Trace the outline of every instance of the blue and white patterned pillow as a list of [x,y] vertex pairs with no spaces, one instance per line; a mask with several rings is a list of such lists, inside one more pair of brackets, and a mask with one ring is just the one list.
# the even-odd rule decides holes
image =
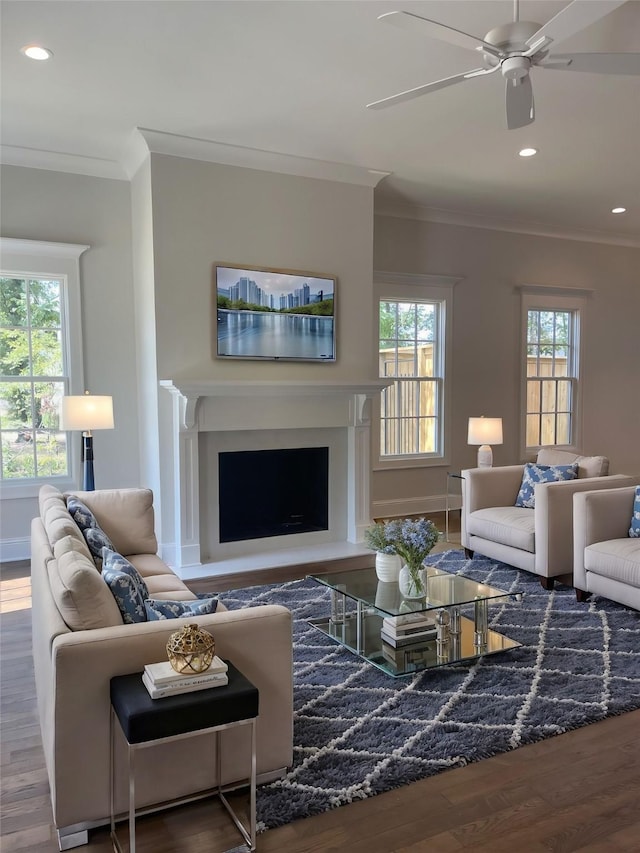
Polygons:
[[633,538],[640,538],[640,485],[636,487],[633,511],[631,521],[631,525],[629,531],[629,536]]
[[207,615],[216,611],[218,602],[217,597],[211,596],[206,598],[200,597],[199,600],[191,601],[174,601],[154,599],[146,599],[144,602],[148,621],[155,621],[178,618]]
[[149,596],[147,585],[134,566],[121,555],[105,547],[102,552],[102,576],[114,597],[122,615],[124,624],[131,624],[147,621],[145,601]]
[[105,547],[113,551],[114,545],[100,526],[92,511],[81,501],[74,497],[67,498],[67,508],[72,517],[84,536],[85,540],[98,569],[101,569],[102,551]]
[[576,479],[578,472],[578,464],[548,466],[531,463],[525,463],[522,481],[516,500],[515,506],[535,509],[534,485],[538,483],[552,482]]

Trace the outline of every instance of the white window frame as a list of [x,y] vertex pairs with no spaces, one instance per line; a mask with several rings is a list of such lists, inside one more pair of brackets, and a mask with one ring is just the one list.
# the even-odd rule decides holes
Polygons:
[[[46,242],[23,239],[0,238],[0,266],[3,276],[19,278],[50,278],[61,282],[61,306],[66,384],[65,392],[69,394],[81,394],[84,390],[84,380],[81,313],[80,256],[90,247],[86,245]],[[76,488],[80,475],[80,438],[68,432],[69,462],[71,468],[67,477],[44,477],[10,480],[0,480],[0,500],[30,498],[36,497],[42,485],[51,483],[61,490]]]
[[388,457],[381,454],[380,439],[380,402],[375,406],[372,422],[372,438],[373,470],[383,470],[441,466],[450,464],[451,426],[451,394],[448,387],[452,352],[452,315],[454,286],[462,279],[457,277],[423,274],[410,274],[376,271],[374,275],[375,315],[375,376],[379,374],[379,321],[380,303],[385,301],[436,302],[440,305],[440,325],[439,329],[440,345],[438,356],[440,367],[438,381],[440,390],[438,411],[439,431],[439,450],[434,453]]
[[573,365],[567,376],[572,380],[571,435],[571,444],[552,445],[558,449],[579,453],[583,429],[582,406],[582,387],[583,343],[585,335],[585,322],[587,298],[592,295],[593,291],[576,288],[563,288],[538,285],[523,285],[521,289],[521,330],[520,334],[521,346],[520,356],[521,372],[520,419],[520,450],[522,458],[528,458],[539,450],[539,446],[526,446],[527,393],[527,350],[528,316],[529,311],[564,311],[573,315],[572,346]]

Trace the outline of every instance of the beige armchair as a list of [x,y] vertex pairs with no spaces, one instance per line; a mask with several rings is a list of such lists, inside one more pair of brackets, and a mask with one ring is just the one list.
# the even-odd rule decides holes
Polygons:
[[622,475],[608,476],[609,459],[602,456],[587,457],[551,448],[543,448],[538,452],[537,463],[543,465],[566,465],[578,462],[578,479],[535,484],[535,509],[514,506],[523,477],[524,465],[466,469],[462,471],[461,543],[468,557],[477,552],[485,556],[539,575],[544,589],[553,589],[555,578],[563,577],[563,581],[570,584],[573,571],[573,497],[577,492],[600,489],[615,489],[631,485],[633,478]]
[[573,528],[574,532],[574,583],[577,599],[583,602],[592,592],[640,611],[640,538],[633,538],[628,535],[633,511],[636,488],[632,485],[625,488],[583,492],[574,496]]

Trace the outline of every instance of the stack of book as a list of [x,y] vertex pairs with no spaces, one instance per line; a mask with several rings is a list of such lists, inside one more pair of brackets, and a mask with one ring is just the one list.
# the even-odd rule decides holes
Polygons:
[[146,665],[142,676],[142,680],[151,698],[155,699],[221,686],[228,685],[227,664],[216,655],[209,668],[201,673],[182,674],[175,671],[168,661]]
[[435,638],[437,628],[434,616],[428,612],[416,612],[393,617],[385,617],[382,624],[381,635],[383,642],[395,648],[426,641]]

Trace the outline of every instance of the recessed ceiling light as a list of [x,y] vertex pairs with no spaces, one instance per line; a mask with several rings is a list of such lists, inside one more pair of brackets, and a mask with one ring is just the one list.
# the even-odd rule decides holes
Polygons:
[[621,214],[626,212],[626,208],[624,207],[614,207],[611,211],[611,213],[616,214]]
[[533,148],[523,148],[523,149],[519,151],[519,156],[524,157],[529,157],[533,156],[538,153],[537,149]]
[[42,61],[46,60],[52,57],[53,55],[52,51],[39,45],[28,45],[21,48],[21,52],[28,57],[35,60]]

